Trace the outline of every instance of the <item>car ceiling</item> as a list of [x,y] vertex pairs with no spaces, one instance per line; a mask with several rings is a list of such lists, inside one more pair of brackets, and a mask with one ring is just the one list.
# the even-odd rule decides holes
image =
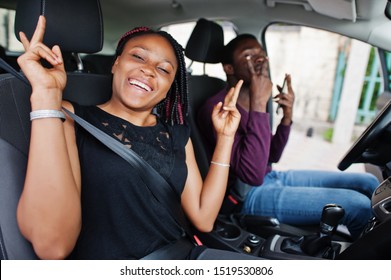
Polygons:
[[[217,20],[228,20],[234,23],[238,28],[239,32],[249,32],[258,35],[271,23],[280,22],[310,26],[332,31],[364,41],[387,50],[391,51],[391,21],[383,14],[388,0],[248,0],[141,0],[137,1],[123,0],[100,0],[104,18],[105,40],[107,45],[115,45],[119,36],[132,27],[143,25],[157,28],[168,24],[192,21],[202,17]],[[0,0],[0,7],[16,8],[16,0]]]

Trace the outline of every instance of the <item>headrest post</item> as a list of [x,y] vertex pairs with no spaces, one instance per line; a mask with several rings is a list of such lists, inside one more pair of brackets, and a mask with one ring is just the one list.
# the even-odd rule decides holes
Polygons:
[[191,68],[194,61],[192,59],[189,64],[189,66],[188,64],[186,71],[187,69],[187,72],[191,74],[193,70],[192,68]]
[[76,72],[84,72],[84,66],[81,58],[79,54],[79,53],[72,52],[72,55],[76,62],[77,68]]

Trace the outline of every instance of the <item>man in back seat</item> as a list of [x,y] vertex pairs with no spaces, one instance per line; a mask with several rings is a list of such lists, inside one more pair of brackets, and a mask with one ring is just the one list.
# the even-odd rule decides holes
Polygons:
[[235,137],[230,164],[230,171],[231,175],[254,187],[248,193],[243,204],[242,212],[249,214],[275,217],[281,222],[296,225],[307,225],[319,224],[323,206],[330,203],[334,203],[343,207],[346,213],[341,222],[347,226],[353,238],[358,237],[372,215],[370,199],[374,190],[379,183],[376,177],[370,174],[304,170],[272,171],[271,164],[279,161],[289,137],[292,120],[294,94],[291,84],[291,76],[286,74],[287,91],[279,94],[273,99],[282,108],[283,116],[274,136],[270,127],[270,117],[267,111],[267,104],[270,97],[273,85],[268,75],[268,59],[264,50],[256,38],[249,34],[243,34],[238,36],[225,46],[222,62],[227,78],[228,87],[208,99],[198,112],[198,122],[202,133],[211,147],[215,146],[215,136],[210,116],[213,109],[213,105],[224,99],[228,89],[236,84],[241,78],[244,82],[236,104],[241,115],[241,121]]

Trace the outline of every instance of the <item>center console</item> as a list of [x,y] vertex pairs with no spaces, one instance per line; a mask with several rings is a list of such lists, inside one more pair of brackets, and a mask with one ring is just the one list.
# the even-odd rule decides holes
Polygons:
[[[335,234],[336,227],[344,212],[342,208],[337,205],[326,205],[323,209],[321,221],[316,231],[308,231],[281,224],[275,219],[266,217],[219,216],[215,224],[214,230],[209,233],[198,232],[197,235],[206,246],[213,248],[238,252],[268,259],[345,259],[349,260],[360,259],[391,259],[391,176],[379,185],[372,197],[372,209],[375,217],[370,221],[359,239],[354,241],[337,238]],[[246,219],[247,223],[254,224],[259,227],[251,227],[251,233],[243,223],[242,219]]]
[[[322,259],[322,257],[309,255],[297,248],[300,248],[300,235],[286,235],[274,234],[265,238],[253,233],[247,231],[242,228],[231,219],[224,217],[219,217],[215,224],[214,230],[209,233],[204,233],[198,232],[197,235],[202,241],[204,245],[213,248],[238,252],[240,253],[247,254],[267,259],[277,259],[281,260],[298,259]],[[333,250],[338,254],[346,248],[351,243],[338,241],[332,241]],[[314,236],[310,234],[309,236]]]

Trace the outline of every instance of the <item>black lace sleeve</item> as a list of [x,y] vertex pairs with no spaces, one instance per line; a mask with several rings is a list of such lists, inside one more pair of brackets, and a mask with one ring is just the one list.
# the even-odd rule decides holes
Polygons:
[[172,133],[174,141],[174,147],[179,148],[179,147],[183,147],[184,148],[188,142],[190,137],[190,127],[187,125],[174,125],[172,128]]

